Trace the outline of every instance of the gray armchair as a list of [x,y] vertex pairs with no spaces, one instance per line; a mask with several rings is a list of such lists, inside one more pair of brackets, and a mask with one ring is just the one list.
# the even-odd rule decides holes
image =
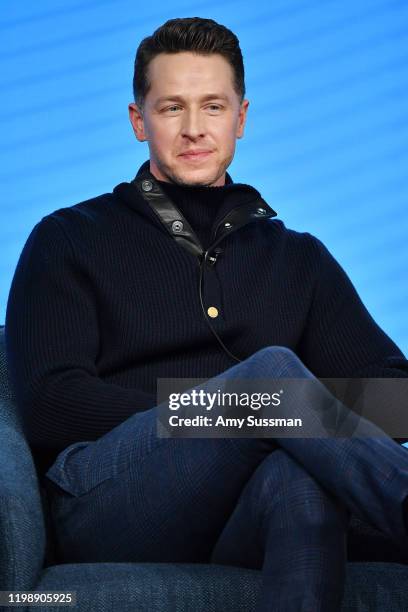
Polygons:
[[[5,352],[4,328],[0,328],[0,591],[76,591],[77,602],[73,609],[85,612],[112,611],[131,612],[250,612],[255,609],[262,582],[261,571],[216,565],[168,563],[92,563],[47,565],[45,561],[46,543],[46,505],[42,498],[31,453],[22,431],[21,424],[8,382]],[[375,559],[389,558],[393,561],[361,562],[348,562],[347,581],[343,612],[397,612],[408,609],[408,566],[394,562],[399,560],[383,537],[366,526],[359,525],[355,530],[353,544],[350,548],[356,558],[370,548]],[[28,606],[24,610],[39,611],[40,607]],[[52,608],[52,610],[66,609],[66,605]]]

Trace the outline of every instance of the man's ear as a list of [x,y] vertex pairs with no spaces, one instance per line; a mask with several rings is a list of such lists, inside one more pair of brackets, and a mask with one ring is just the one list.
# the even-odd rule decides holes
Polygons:
[[145,130],[144,122],[143,113],[142,109],[135,103],[129,103],[128,107],[129,113],[129,118],[133,128],[134,133],[138,141],[142,142],[148,140]]
[[244,99],[246,100],[243,100],[240,106],[239,114],[238,123],[236,134],[236,138],[242,138],[244,133],[244,129],[246,120],[247,113],[249,105],[249,100]]

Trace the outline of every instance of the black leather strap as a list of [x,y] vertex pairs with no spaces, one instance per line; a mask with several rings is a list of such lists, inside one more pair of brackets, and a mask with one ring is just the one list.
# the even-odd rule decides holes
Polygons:
[[230,233],[234,230],[254,221],[269,219],[278,215],[262,198],[258,198],[246,204],[242,204],[238,207],[231,210],[219,223],[215,231],[214,240],[218,241],[222,238]]
[[[179,244],[201,260],[204,250],[195,232],[181,212],[163,191],[158,183],[150,172],[146,171],[139,174],[132,181],[142,196],[159,218],[170,234]],[[238,206],[229,212],[218,224],[213,236],[212,244],[208,250],[210,250],[226,236],[250,222],[269,219],[274,217],[278,214],[260,197],[248,203]]]
[[200,257],[205,252],[197,236],[188,222],[177,207],[167,196],[162,190],[160,186],[148,172],[137,176],[133,181],[141,194],[158,216],[168,231],[177,242],[192,254]]

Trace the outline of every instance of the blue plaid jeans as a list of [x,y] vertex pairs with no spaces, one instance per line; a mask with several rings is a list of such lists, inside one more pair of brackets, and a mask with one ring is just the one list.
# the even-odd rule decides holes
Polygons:
[[[157,407],[135,414],[96,441],[74,443],[60,453],[45,478],[55,532],[59,561],[66,562],[191,562],[233,565],[263,570],[263,586],[257,611],[293,612],[304,611],[323,612],[340,610],[344,590],[346,557],[346,536],[350,514],[355,514],[405,546],[407,539],[401,506],[408,493],[408,455],[406,450],[367,421],[359,421],[364,437],[342,438],[158,438],[156,431]],[[222,378],[310,378],[314,377],[293,352],[283,347],[267,347],[221,374]],[[321,385],[320,396],[308,397],[304,390],[292,398],[294,412],[316,418],[316,402],[327,405],[328,391]]]

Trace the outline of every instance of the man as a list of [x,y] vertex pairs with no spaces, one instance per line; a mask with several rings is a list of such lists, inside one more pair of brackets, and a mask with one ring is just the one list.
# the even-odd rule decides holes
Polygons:
[[[321,242],[309,234],[288,230],[253,186],[234,183],[226,171],[234,156],[236,139],[243,136],[249,102],[245,99],[244,70],[238,39],[231,31],[209,19],[187,18],[168,21],[140,44],[136,55],[134,83],[135,102],[129,105],[130,118],[137,140],[148,142],[150,156],[133,181],[116,186],[113,192],[49,214],[38,223],[28,239],[17,266],[7,308],[6,337],[10,370],[24,424],[50,504],[60,561],[146,561],[211,562],[262,568],[264,580],[258,610],[339,610],[343,593],[348,519],[352,511],[406,547],[404,504],[408,494],[408,461],[405,450],[370,423],[360,420],[362,436],[348,439],[317,438],[158,438],[156,384],[158,378],[232,379],[342,377],[408,377],[408,364],[399,350],[370,317],[346,275]],[[314,395],[295,389],[292,408],[307,418],[314,414],[319,426],[330,396],[320,383]]]

